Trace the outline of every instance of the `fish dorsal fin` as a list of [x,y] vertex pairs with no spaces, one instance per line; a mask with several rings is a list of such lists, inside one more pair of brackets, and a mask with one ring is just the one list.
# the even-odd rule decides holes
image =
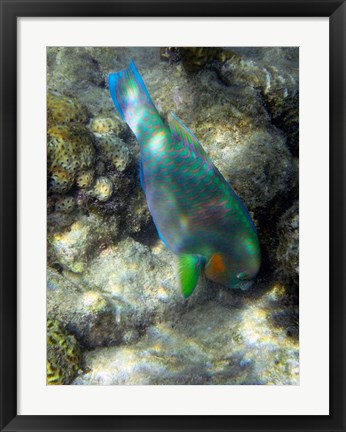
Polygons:
[[182,121],[177,118],[174,113],[170,112],[168,116],[168,121],[170,129],[173,135],[177,140],[181,142],[190,149],[190,151],[194,152],[197,156],[201,157],[206,160],[210,161],[210,160],[207,154],[204,150],[201,144],[196,137],[187,126],[184,125]]
[[180,281],[182,292],[185,298],[189,297],[193,292],[198,282],[200,276],[203,263],[202,257],[198,255],[183,254],[178,256],[178,268]]

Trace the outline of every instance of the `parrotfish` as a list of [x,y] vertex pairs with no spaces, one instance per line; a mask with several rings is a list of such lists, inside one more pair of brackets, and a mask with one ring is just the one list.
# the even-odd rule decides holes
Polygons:
[[213,163],[194,134],[171,112],[168,117],[168,126],[164,121],[155,106],[135,63],[132,60],[127,70],[109,74],[109,87],[114,104],[122,118],[129,126],[135,135],[140,146],[140,182],[146,197],[147,203],[160,238],[178,257],[178,272],[184,297],[191,296],[202,273],[209,279],[226,287],[245,290],[251,286],[258,272],[261,259],[259,241],[255,226],[245,206]]

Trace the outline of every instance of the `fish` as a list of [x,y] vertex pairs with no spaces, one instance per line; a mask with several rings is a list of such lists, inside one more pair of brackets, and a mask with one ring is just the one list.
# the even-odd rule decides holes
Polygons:
[[260,244],[256,228],[244,204],[214,164],[194,134],[173,112],[169,113],[167,124],[159,113],[133,60],[126,70],[109,74],[109,85],[110,93],[116,109],[135,135],[140,147],[139,173],[141,186],[145,194],[147,203],[159,236],[165,245],[178,256],[178,272],[182,293],[185,299],[192,294],[202,274],[210,280],[228,288],[246,290],[250,288],[259,270],[261,262]]

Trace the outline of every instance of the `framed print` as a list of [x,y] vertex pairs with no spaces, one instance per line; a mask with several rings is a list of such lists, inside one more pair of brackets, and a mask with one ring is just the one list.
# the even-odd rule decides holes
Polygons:
[[344,285],[345,6],[344,2],[148,2],[79,2],[1,2],[1,164],[1,430],[248,430],[345,430]]

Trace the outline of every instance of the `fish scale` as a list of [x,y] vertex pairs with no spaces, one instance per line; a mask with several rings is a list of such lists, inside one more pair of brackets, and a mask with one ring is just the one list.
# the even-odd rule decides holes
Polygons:
[[147,203],[160,237],[168,247],[177,254],[181,286],[184,295],[188,297],[193,292],[201,273],[211,280],[231,288],[249,289],[260,267],[260,247],[256,229],[247,210],[239,198],[215,166],[195,136],[172,112],[169,116],[168,127],[163,121],[152,100],[141,76],[133,60],[128,69],[109,76],[109,85],[112,98],[117,109],[134,133],[140,145],[140,171],[141,183],[147,199]]

